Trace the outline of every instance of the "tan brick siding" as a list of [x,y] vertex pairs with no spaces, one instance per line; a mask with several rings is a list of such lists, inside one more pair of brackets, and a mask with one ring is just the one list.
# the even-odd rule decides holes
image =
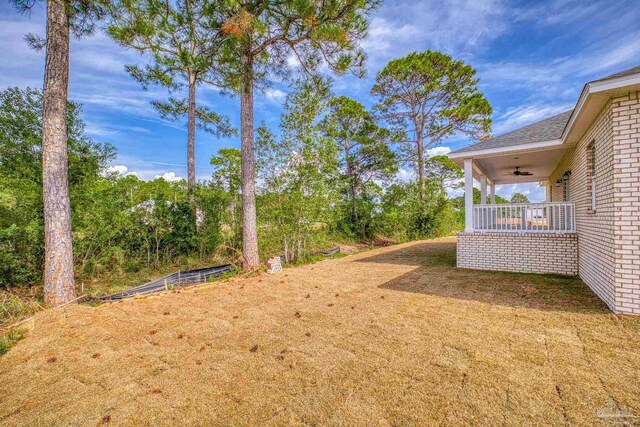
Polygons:
[[[578,268],[580,277],[611,309],[615,311],[614,282],[615,261],[614,256],[614,214],[613,141],[611,102],[608,102],[604,107],[580,141],[572,148],[568,149],[549,177],[552,201],[563,201],[563,186],[555,187],[554,183],[562,178],[565,172],[571,171],[569,181],[569,197],[576,207],[576,228],[578,236]],[[595,140],[596,211],[591,211],[591,194],[588,173],[588,145]]]
[[489,270],[512,271],[530,273],[552,273],[568,275],[578,275],[578,249],[577,236],[573,234],[504,233],[482,232],[466,233],[458,233],[457,242],[457,266],[463,268]]
[[[578,260],[579,276],[615,313],[640,314],[640,95],[636,92],[626,96],[614,98],[607,103],[589,129],[576,145],[567,151],[550,176],[549,182],[553,201],[562,201],[562,187],[555,187],[554,183],[567,171],[571,171],[569,188],[570,198],[576,205],[576,226],[578,237]],[[596,210],[591,212],[591,195],[588,171],[588,146],[593,140],[595,144]]]
[[613,143],[613,178],[614,195],[613,200],[615,217],[614,224],[615,291],[614,296],[616,312],[630,314],[640,314],[640,92],[635,92],[623,97],[612,99]]

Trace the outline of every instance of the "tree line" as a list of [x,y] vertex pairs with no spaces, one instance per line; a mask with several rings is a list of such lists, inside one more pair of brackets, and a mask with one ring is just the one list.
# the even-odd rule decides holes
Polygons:
[[[2,95],[28,99],[35,117],[41,112],[40,127],[30,128],[39,134],[40,145],[34,154],[41,167],[35,168],[42,193],[41,201],[33,200],[41,217],[44,252],[40,258],[47,305],[58,305],[75,299],[75,268],[94,257],[85,253],[80,239],[95,249],[99,244],[97,234],[82,234],[77,213],[84,207],[74,199],[74,148],[78,148],[97,165],[87,182],[129,194],[114,198],[124,214],[134,218],[118,248],[156,261],[197,249],[205,252],[220,243],[219,236],[232,237],[225,245],[230,251],[241,247],[241,261],[246,269],[258,268],[260,247],[283,249],[286,259],[302,258],[318,236],[338,231],[362,237],[381,232],[404,229],[407,237],[430,235],[438,226],[438,212],[446,211],[445,180],[438,170],[456,170],[444,159],[431,161],[429,170],[426,148],[457,132],[480,138],[490,131],[491,107],[478,89],[474,68],[439,52],[419,52],[390,62],[377,75],[371,93],[377,103],[371,112],[355,100],[332,96],[325,73],[364,75],[366,54],[359,45],[367,33],[369,17],[378,5],[376,0],[289,1],[137,0],[47,0],[47,37],[30,34],[26,38],[34,48],[46,48],[43,93],[12,89]],[[163,184],[142,184],[131,177],[104,177],[103,170],[109,158],[110,147],[90,141],[79,128],[75,135],[71,126],[82,126],[77,113],[79,106],[68,101],[70,36],[87,36],[100,27],[125,48],[134,49],[148,56],[146,66],[130,65],[126,70],[145,87],[159,85],[169,88],[171,97],[153,103],[162,118],[187,121],[187,188],[173,183],[174,200],[161,188],[154,189],[144,205],[130,203],[145,192],[139,188]],[[240,98],[240,150],[224,149],[211,162],[217,170],[210,182],[199,184],[195,178],[195,130],[197,126],[218,135],[235,135],[229,119],[197,103],[197,88],[205,85],[216,86],[224,93]],[[275,78],[297,83],[288,98],[279,133],[254,124],[254,94],[260,94]],[[417,179],[408,184],[390,183],[399,165],[412,165]],[[28,11],[36,5],[33,0],[13,0],[19,11]],[[277,245],[264,236],[279,236]],[[125,250],[137,239],[144,243]],[[162,238],[162,223],[170,236]],[[3,152],[2,167],[10,162]],[[32,134],[27,145],[35,147]],[[385,228],[395,222],[400,228]]]

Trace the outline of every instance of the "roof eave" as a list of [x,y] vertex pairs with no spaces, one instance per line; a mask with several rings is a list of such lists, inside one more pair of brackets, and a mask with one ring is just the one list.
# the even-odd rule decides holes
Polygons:
[[542,141],[532,143],[515,145],[477,150],[458,151],[447,154],[453,160],[460,160],[472,158],[479,158],[510,154],[515,152],[532,151],[537,151],[546,149],[550,147],[556,147],[563,144],[561,139],[556,139],[552,140]]
[[[500,155],[523,151],[542,149],[561,145],[568,142],[570,144],[580,139],[592,121],[606,103],[610,97],[636,91],[640,91],[640,73],[604,80],[599,80],[587,83],[584,87],[573,111],[561,135],[560,139],[547,141],[477,150],[455,151],[447,156],[460,164],[462,159],[488,157],[495,155]],[[587,103],[590,108],[585,112]]]
[[[587,129],[589,124],[595,117],[610,98],[617,95],[621,96],[632,91],[640,90],[640,73],[630,75],[606,80],[590,82],[585,85],[577,102],[576,106],[567,123],[561,137],[563,141],[573,142],[579,140]],[[588,103],[593,104],[595,101],[595,105],[591,106],[591,114],[584,115],[585,107]]]

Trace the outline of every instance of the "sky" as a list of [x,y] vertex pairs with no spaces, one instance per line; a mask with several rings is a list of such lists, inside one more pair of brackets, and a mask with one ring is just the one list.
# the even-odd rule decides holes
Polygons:
[[[473,0],[404,1],[386,0],[372,16],[369,34],[362,44],[368,56],[366,77],[361,79],[350,76],[335,78],[333,93],[352,97],[370,108],[375,101],[370,95],[375,75],[387,62],[414,51],[439,50],[468,63],[478,70],[479,87],[493,107],[493,133],[497,135],[572,108],[586,82],[640,64],[640,8],[635,0],[561,0],[539,1]],[[143,179],[162,177],[169,180],[186,177],[186,124],[163,121],[149,102],[165,99],[169,93],[160,88],[144,89],[125,72],[125,64],[145,64],[145,57],[117,45],[101,31],[90,37],[71,41],[70,99],[83,104],[87,135],[98,141],[109,142],[117,148],[118,154],[111,167],[123,173],[132,173]],[[15,86],[41,88],[43,83],[44,53],[29,50],[24,40],[25,33],[45,34],[45,6],[40,1],[29,16],[18,14],[8,1],[0,4],[0,89]],[[256,123],[265,122],[272,130],[277,128],[288,88],[283,82],[274,82],[264,93],[256,93]],[[198,179],[208,179],[211,174],[210,157],[223,147],[239,147],[239,137],[221,138],[199,131],[197,135],[196,169]],[[230,117],[232,123],[239,128],[239,98],[221,96],[214,88],[200,87],[197,94],[198,102]],[[497,194],[508,198],[515,192],[522,192],[532,201],[544,201],[544,190],[532,184],[497,186]],[[431,149],[431,154],[442,154],[470,144],[467,138],[456,136]],[[411,179],[413,174],[408,166],[399,172],[399,179]]]

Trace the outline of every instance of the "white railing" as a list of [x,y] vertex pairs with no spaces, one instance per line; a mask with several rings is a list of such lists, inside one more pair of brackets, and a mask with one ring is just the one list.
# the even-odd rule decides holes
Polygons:
[[559,233],[570,233],[575,232],[575,207],[573,202],[547,202],[543,203],[513,204],[489,204],[473,206],[473,219],[474,231],[509,232]]

